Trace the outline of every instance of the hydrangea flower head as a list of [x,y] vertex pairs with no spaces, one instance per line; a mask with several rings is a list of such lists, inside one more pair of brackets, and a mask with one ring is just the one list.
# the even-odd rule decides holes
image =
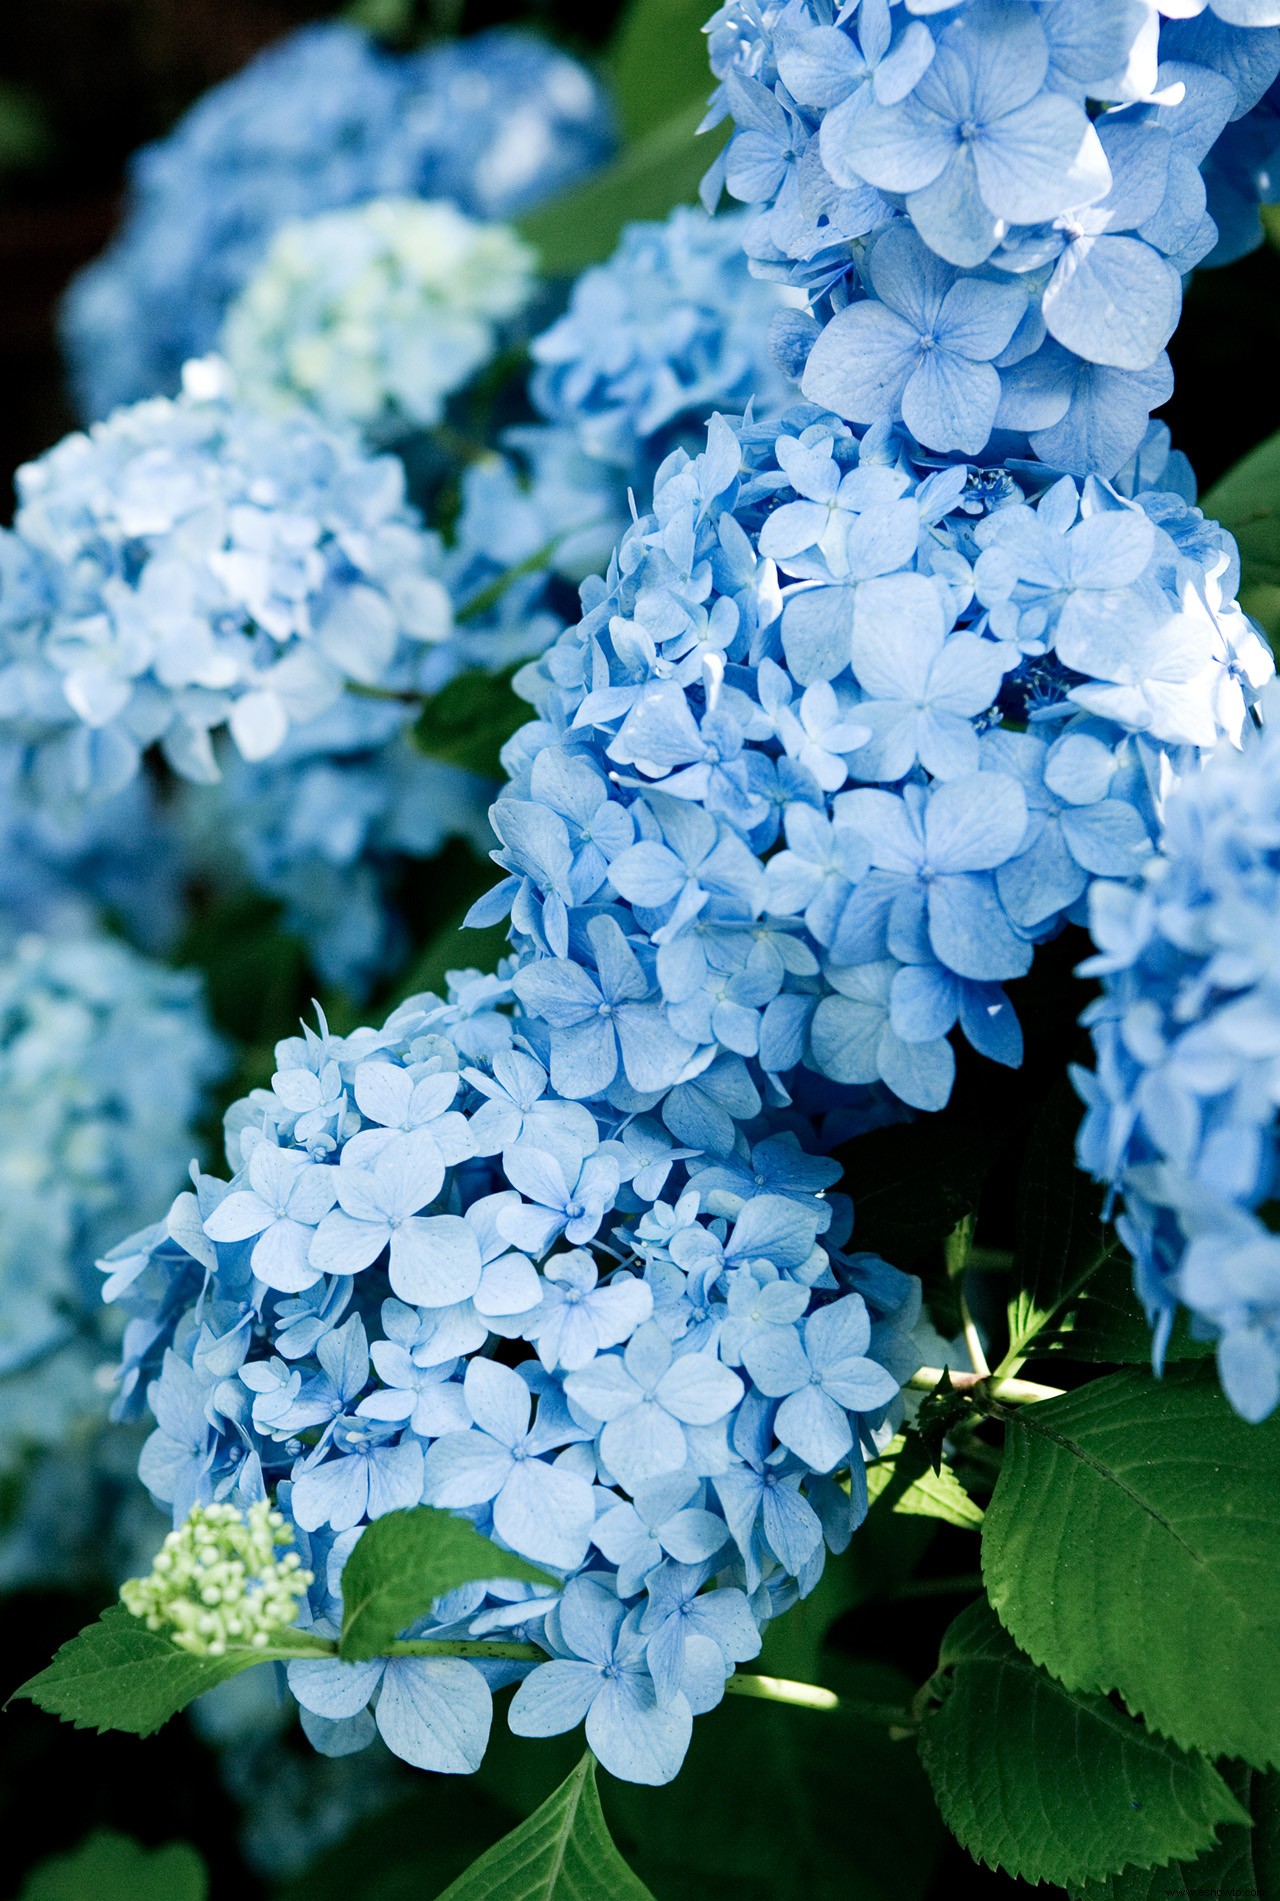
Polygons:
[[[713,419],[702,455],[673,452],[659,473],[652,511],[628,531],[605,579],[583,585],[583,617],[520,681],[540,717],[509,743],[509,783],[492,812],[507,880],[472,911],[475,923],[512,916],[516,994],[549,1028],[551,1082],[562,1094],[639,1108],[669,1090],[662,1114],[678,1138],[715,1146],[696,1098],[748,1063],[771,1091],[802,1066],[841,1086],[882,1084],[913,1108],[940,1108],[952,1089],[954,1025],[986,1056],[1016,1065],[1022,1042],[1004,983],[1029,971],[1035,944],[1077,919],[1092,881],[1132,876],[1152,847],[1158,786],[1191,750],[1238,738],[1271,656],[1232,598],[1238,566],[1233,543],[1173,491],[1059,478],[922,464],[905,435],[877,427],[859,439],[836,417],[805,407],[767,426]],[[1182,480],[1178,465],[1152,440],[1144,479]]]
[[[837,10],[824,0],[751,8],[749,29],[735,4],[721,8],[707,27],[718,86],[708,123],[731,116],[737,131],[705,182],[708,204],[722,191],[757,209],[745,241],[753,270],[803,289],[826,329],[791,327],[784,353],[806,396],[855,424],[904,423],[924,450],[1037,459],[1056,471],[1113,478],[1140,446],[1151,414],[1173,389],[1165,348],[1180,313],[1182,279],[1219,241],[1199,169],[1229,127],[1217,204],[1248,197],[1246,224],[1268,193],[1271,139],[1262,98],[1280,70],[1280,43],[1269,6],[1169,7],[1179,18],[1162,21],[1152,4],[1082,7],[1069,0],[1014,6],[1000,0],[916,7],[875,0]],[[1233,230],[1225,255],[1243,247]]]
[[533,341],[529,397],[542,420],[507,432],[510,457],[485,459],[466,472],[452,573],[455,598],[469,601],[519,568],[516,585],[504,585],[499,607],[458,632],[471,664],[499,666],[541,651],[560,629],[573,597],[565,585],[603,568],[630,519],[629,495],[646,496],[663,461],[675,448],[696,449],[715,409],[777,415],[793,393],[768,347],[772,322],[796,316],[794,292],[751,278],[742,251],[745,219],[731,215],[712,220],[699,210],[679,207],[664,222],[630,224],[611,258],[577,279],[565,314]]
[[655,1105],[617,1111],[603,1087],[588,1100],[567,1100],[549,1074],[548,1025],[514,1001],[510,979],[455,973],[449,999],[411,997],[384,1025],[337,1038],[321,1027],[279,1044],[274,1079],[227,1115],[230,1183],[199,1175],[162,1222],[106,1257],[107,1297],[129,1312],[120,1409],[154,1417],[139,1473],[178,1522],[212,1501],[237,1515],[274,1492],[314,1581],[299,1620],[327,1631],[341,1621],[342,1566],[369,1520],[421,1501],[467,1515],[486,1535],[564,1578],[564,1589],[483,1583],[451,1593],[407,1634],[532,1642],[546,1662],[402,1656],[366,1664],[297,1660],[288,1672],[308,1736],[323,1753],[345,1754],[379,1735],[402,1760],[445,1773],[469,1773],[485,1753],[495,1688],[521,1680],[510,1721],[520,1734],[548,1734],[586,1719],[591,1744],[614,1774],[663,1782],[678,1772],[695,1714],[714,1705],[736,1663],[757,1654],[761,1626],[817,1582],[825,1548],[841,1549],[866,1509],[864,1458],[896,1430],[899,1387],[918,1362],[908,1334],[919,1312],[919,1285],[872,1256],[846,1253],[851,1211],[826,1193],[835,1171],[755,1107],[744,1112],[742,1141],[717,1163],[696,1139],[677,1139]]
[[148,1576],[127,1581],[120,1591],[125,1608],[153,1631],[165,1631],[177,1646],[200,1656],[222,1656],[231,1647],[267,1648],[272,1639],[294,1622],[299,1603],[314,1580],[295,1550],[280,1550],[292,1540],[283,1516],[263,1499],[242,1512],[226,1504],[196,1505],[180,1528],[167,1535]]
[[142,150],[134,160],[124,224],[109,249],[74,280],[62,310],[63,339],[81,413],[99,419],[118,404],[177,391],[182,364],[213,349],[228,307],[262,263],[276,230],[288,221],[388,196],[449,200],[472,217],[505,218],[551,195],[606,159],[613,143],[612,112],[584,67],[533,36],[504,28],[400,58],[382,51],[355,26],[335,22],[306,26],[276,44],[197,102],[165,139]]
[[1189,1310],[1195,1335],[1215,1341],[1223,1385],[1237,1412],[1258,1421],[1280,1405],[1280,1244],[1273,1221],[1279,1164],[1276,913],[1280,900],[1280,748],[1273,688],[1262,702],[1272,720],[1239,751],[1224,748],[1168,798],[1159,848],[1140,881],[1096,890],[1089,915],[1097,953],[1083,969],[1102,978],[1103,994],[1087,1013],[1096,1051],[1096,1069],[1075,1076],[1088,1108],[1080,1137],[1081,1165],[1119,1192],[1124,1207],[1117,1228],[1135,1258],[1137,1287],[1154,1327],[1158,1364],[1179,1305]]
[[418,689],[430,678],[430,654],[452,624],[437,548],[404,500],[403,470],[392,458],[371,458],[300,411],[275,419],[235,406],[222,392],[225,373],[214,359],[189,366],[186,394],[137,405],[65,441],[18,473],[19,506],[9,552],[30,579],[3,615],[0,672],[5,739],[17,772],[32,776],[50,806],[117,790],[133,776],[145,748],[158,744],[177,773],[197,781],[217,778],[211,733],[224,725],[245,758],[262,759],[277,751],[290,731],[334,707],[349,686]]
[[154,1190],[161,1171],[185,1161],[207,1088],[223,1067],[223,1051],[209,1028],[196,979],[163,968],[105,937],[88,935],[55,942],[23,936],[0,959],[0,1375],[0,1455],[8,1462],[23,1443],[57,1443],[78,1419],[95,1415],[101,1406],[92,1377],[104,1343],[92,1260],[122,1224],[159,1213]]
[[276,234],[266,259],[229,310],[220,341],[242,402],[277,414],[300,402],[337,428],[346,424],[373,443],[391,442],[439,420],[447,399],[492,357],[501,328],[525,306],[533,291],[534,256],[509,227],[472,221],[446,201],[380,198],[355,207],[286,223]]

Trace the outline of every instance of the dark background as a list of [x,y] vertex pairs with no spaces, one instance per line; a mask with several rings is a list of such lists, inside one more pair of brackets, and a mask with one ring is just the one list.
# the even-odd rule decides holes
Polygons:
[[[0,28],[0,519],[10,513],[12,469],[47,448],[70,426],[52,323],[57,300],[70,275],[104,244],[116,220],[126,158],[140,144],[163,133],[191,101],[284,31],[340,10],[308,0],[8,0]],[[30,1865],[78,1843],[90,1827],[107,1823],[154,1844],[182,1836],[197,1843],[211,1868],[212,1901],[250,1901],[266,1892],[239,1860],[235,1816],[204,1749],[182,1723],[149,1740],[75,1734],[23,1703],[0,1722],[0,1837],[5,1842],[3,1893],[15,1893]],[[1280,423],[1280,254],[1268,247],[1222,272],[1201,272],[1188,292],[1185,313],[1172,348],[1178,388],[1163,415],[1206,486]],[[972,1562],[970,1546],[944,1528],[914,1558],[917,1583],[908,1597],[861,1604],[840,1629],[838,1647],[849,1656],[892,1661],[918,1683],[933,1667],[939,1636],[961,1603],[947,1588],[953,1573]],[[426,31],[473,31],[509,19],[539,25],[588,58],[606,42],[623,5],[615,0],[418,0],[416,25]],[[54,1596],[7,1603],[4,1690],[43,1664],[56,1644],[99,1608]],[[1031,1891],[973,1866],[949,1843],[931,1893],[938,1898],[965,1891],[995,1901]],[[434,1784],[438,1820],[466,1797]],[[415,1885],[376,1888],[380,1894],[428,1899]],[[343,1875],[343,1891],[359,1901],[363,1882]]]

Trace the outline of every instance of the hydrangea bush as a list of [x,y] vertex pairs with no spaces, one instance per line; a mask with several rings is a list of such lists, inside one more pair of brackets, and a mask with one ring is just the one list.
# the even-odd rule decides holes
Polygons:
[[[699,1832],[675,1885],[703,1882],[702,1832],[757,1809],[774,1760],[812,1803],[760,1891],[844,1893],[856,1787],[903,1862],[899,1771],[876,1771],[872,1730],[913,1737],[941,1817],[979,1861],[1083,1896],[1264,1882],[1280,1741],[1280,1576],[1267,1541],[1280,1465],[1274,1242],[1276,1111],[1269,988],[1275,846],[1272,655],[1237,603],[1241,557],[1158,422],[1186,274],[1246,246],[1265,178],[1280,21],[1275,0],[1028,0],[730,0],[706,29],[717,86],[708,123],[735,122],[705,187],[751,208],[718,225],[693,212],[632,229],[533,347],[533,423],[455,473],[461,510],[447,551],[407,524],[396,542],[442,610],[439,639],[398,642],[363,676],[345,644],[332,695],[256,749],[230,722],[227,812],[253,804],[260,879],[281,891],[322,858],[358,877],[436,794],[419,780],[392,818],[385,787],[417,704],[463,667],[509,668],[535,716],[507,739],[493,823],[503,880],[470,914],[510,932],[497,972],[459,971],[349,1035],[308,1026],[226,1118],[227,1178],[192,1169],[192,1190],[101,1259],[107,1304],[126,1315],[116,1413],[151,1426],[138,1471],[176,1530],[157,1567],[23,1689],[58,1715],[143,1732],[256,1662],[280,1665],[311,1745],[336,1763],[377,1743],[409,1767],[480,1776],[518,1806],[491,1723],[499,1693],[518,1739],[585,1729],[588,1753],[564,1785],[445,1892],[462,1900],[572,1871],[584,1892],[641,1893],[604,1826],[594,1763],[649,1870],[673,1831],[642,1796],[688,1767]],[[925,1684],[857,1673],[922,1593],[961,1603]],[[22,633],[49,612],[47,569],[14,543],[4,608],[31,680],[68,650]],[[926,1573],[889,1554],[921,1517],[981,1539],[981,1565]],[[588,224],[628,189],[658,193],[670,126],[563,212]],[[725,1697],[788,1705],[821,1735],[763,1731],[742,1778]],[[1067,1083],[1085,925],[1094,931],[1085,1124]],[[329,909],[334,960],[377,959],[374,903]],[[839,1869],[810,1860],[826,1805],[840,1816]],[[333,540],[362,575],[374,536],[342,517]],[[569,626],[562,592],[619,527]]]
[[147,396],[176,393],[183,362],[213,348],[229,306],[260,266],[277,231],[289,221],[387,196],[446,199],[471,216],[500,219],[543,199],[603,162],[613,145],[612,115],[604,95],[581,65],[530,35],[503,29],[400,58],[384,52],[353,25],[334,22],[305,27],[275,45],[196,103],[166,139],[136,154],[123,227],[107,251],[74,280],[63,307],[63,339],[81,412],[88,421]]

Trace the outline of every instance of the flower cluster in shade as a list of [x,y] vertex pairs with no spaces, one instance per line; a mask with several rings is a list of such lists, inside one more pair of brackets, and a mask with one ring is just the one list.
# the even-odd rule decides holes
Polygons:
[[602,163],[613,146],[612,112],[596,83],[579,63],[530,35],[502,29],[400,58],[383,52],[351,24],[308,25],[282,41],[196,103],[166,138],[135,156],[123,226],[108,250],[74,280],[62,310],[63,339],[81,414],[98,419],[119,404],[177,390],[182,363],[213,348],[228,307],[261,264],[276,230],[287,221],[389,195],[446,199],[474,217],[506,217],[547,197]]
[[1239,751],[1224,748],[1168,798],[1158,854],[1139,881],[1094,892],[1090,921],[1097,954],[1082,968],[1102,980],[1102,994],[1086,1014],[1096,1051],[1095,1069],[1074,1073],[1088,1109],[1078,1142],[1081,1165],[1117,1190],[1123,1209],[1116,1226],[1135,1259],[1137,1289],[1154,1324],[1156,1361],[1161,1361],[1178,1308],[1188,1309],[1194,1335],[1215,1341],[1223,1387],[1238,1412],[1257,1422],[1280,1405],[1280,1031],[1280,737],[1275,687],[1263,696],[1269,722]]
[[29,782],[39,803],[50,808],[115,792],[135,775],[145,749],[157,745],[175,772],[198,783],[218,777],[211,735],[224,726],[243,757],[257,761],[276,753],[291,731],[333,708],[352,691],[423,692],[450,663],[438,650],[452,623],[437,544],[405,501],[403,468],[392,457],[371,457],[300,410],[276,419],[237,406],[221,392],[225,373],[214,358],[188,365],[185,394],[142,402],[63,442],[18,472],[15,529],[4,534],[0,590],[0,733],[8,776]]
[[[434,1657],[292,1664],[289,1679],[315,1746],[338,1756],[380,1736],[406,1762],[450,1774],[475,1769],[486,1749],[493,1688],[522,1678],[509,1718],[519,1734],[548,1735],[586,1721],[589,1744],[614,1774],[644,1782],[668,1781],[680,1768],[694,1715],[715,1705],[735,1664],[758,1653],[761,1627],[817,1583],[827,1548],[842,1549],[867,1508],[864,1465],[901,1419],[900,1385],[915,1369],[919,1284],[873,1256],[847,1251],[853,1211],[831,1188],[839,1167],[803,1147],[804,1119],[764,1111],[741,1078],[728,1117],[724,1079],[696,1068],[646,1112],[562,1097],[548,1080],[547,1026],[512,1005],[509,981],[456,973],[447,1002],[426,994],[404,1003],[382,1027],[335,1038],[324,1027],[278,1044],[275,1076],[227,1114],[230,1183],[197,1173],[165,1219],[104,1259],[106,1297],[127,1310],[120,1410],[149,1409],[156,1423],[139,1461],[143,1483],[181,1521],[194,1504],[249,1507],[273,1491],[316,1578],[303,1621],[326,1633],[341,1619],[341,1570],[366,1521],[421,1501],[465,1514],[488,1536],[563,1579],[563,1588],[483,1583],[454,1592],[405,1635],[534,1642],[547,1652],[543,1663]],[[612,1026],[627,1048],[669,1047],[659,1011],[625,1002]],[[593,926],[622,969],[641,966],[611,918]]]
[[476,222],[446,202],[384,197],[358,206],[289,222],[278,230],[266,258],[228,312],[219,345],[234,375],[237,398],[248,406],[280,413],[301,402],[334,427],[350,427],[369,443],[386,445],[440,420],[446,400],[491,359],[505,331],[534,294],[534,255],[509,226]]
[[[784,1094],[800,1065],[837,1085],[883,1085],[906,1105],[937,1110],[950,1097],[955,1025],[983,1055],[1016,1066],[1022,1037],[1003,984],[1028,972],[1036,944],[1083,915],[1090,884],[1133,876],[1150,850],[1162,787],[1198,749],[1240,736],[1247,709],[1273,668],[1268,648],[1233,600],[1239,567],[1233,541],[1176,492],[1186,473],[1157,428],[1122,485],[918,462],[904,434],[879,426],[858,439],[837,417],[804,407],[767,426],[713,419],[700,457],[674,452],[659,474],[652,510],[627,532],[605,578],[583,584],[582,619],[516,681],[540,716],[508,742],[508,783],[491,813],[507,878],[470,913],[476,925],[511,916],[518,996],[550,1026],[551,1082],[560,1093],[638,1110],[695,1068]],[[639,1040],[613,1032],[638,1009],[663,1027]]]
[[10,1465],[29,1448],[57,1444],[106,1408],[94,1374],[110,1350],[93,1261],[123,1226],[154,1215],[163,1204],[165,1177],[186,1160],[208,1088],[224,1067],[224,1052],[208,1025],[197,978],[162,967],[102,935],[72,936],[56,942],[26,934],[0,957],[0,1458]]
[[[1166,8],[1180,17],[1162,20],[1153,0],[962,0],[953,6],[870,0],[837,8],[833,0],[728,0],[707,26],[717,88],[707,123],[732,117],[736,130],[703,187],[709,204],[722,190],[756,209],[746,242],[753,270],[803,289],[816,315],[778,320],[774,350],[809,398],[859,426],[901,421],[925,450],[1002,460],[1032,456],[1056,471],[1112,478],[1140,445],[1151,413],[1173,390],[1166,345],[1179,318],[1183,277],[1219,243],[1200,168],[1225,130],[1229,136],[1219,200],[1230,214],[1225,256],[1247,247],[1267,183],[1275,115],[1264,97],[1280,69],[1280,8],[1273,0]],[[1243,239],[1230,193],[1247,205]]]
[[739,214],[712,220],[698,208],[677,208],[664,222],[629,224],[612,256],[577,279],[566,312],[532,343],[533,369],[527,395],[540,420],[507,431],[505,456],[484,458],[467,471],[451,569],[456,599],[467,600],[502,585],[498,606],[459,631],[471,664],[497,666],[543,650],[574,605],[571,586],[604,567],[631,519],[630,497],[647,498],[662,461],[677,447],[697,449],[711,413],[752,408],[757,418],[775,416],[795,394],[767,349],[770,321],[796,294],[751,277],[741,248],[747,220]]

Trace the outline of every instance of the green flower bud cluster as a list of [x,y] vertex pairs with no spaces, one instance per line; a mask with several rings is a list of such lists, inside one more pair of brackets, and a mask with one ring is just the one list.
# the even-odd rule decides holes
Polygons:
[[300,1602],[313,1579],[296,1550],[277,1551],[292,1540],[282,1515],[263,1499],[243,1513],[230,1504],[196,1505],[180,1527],[166,1537],[148,1577],[126,1581],[120,1592],[125,1608],[154,1631],[166,1630],[175,1644],[198,1655],[219,1656],[232,1647],[266,1648],[276,1634],[293,1623]]

